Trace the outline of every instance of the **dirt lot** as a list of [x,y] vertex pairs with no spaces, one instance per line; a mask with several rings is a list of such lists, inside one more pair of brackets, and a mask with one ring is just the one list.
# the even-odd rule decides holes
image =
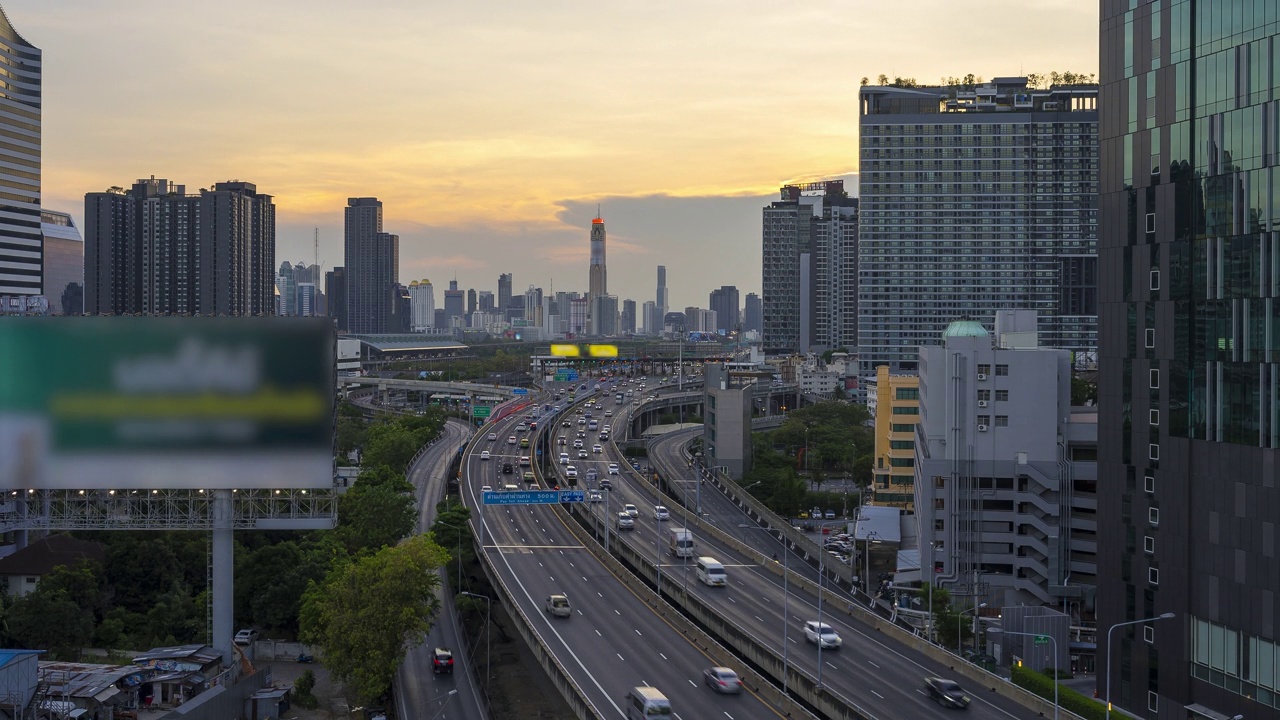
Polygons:
[[306,664],[276,661],[270,664],[273,685],[278,687],[293,684],[307,669],[315,673],[316,683],[313,693],[321,702],[316,710],[307,710],[293,705],[281,720],[319,720],[344,719],[348,717],[348,702],[341,692],[341,687],[333,685],[327,671],[319,663]]

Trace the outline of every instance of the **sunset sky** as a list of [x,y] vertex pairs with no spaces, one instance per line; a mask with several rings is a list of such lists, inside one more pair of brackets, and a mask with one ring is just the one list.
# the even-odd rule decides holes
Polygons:
[[455,273],[461,287],[494,290],[499,272],[514,272],[514,287],[586,291],[589,223],[599,202],[608,228],[609,291],[622,299],[653,300],[656,265],[666,264],[672,307],[707,306],[710,288],[736,283],[743,295],[760,290],[760,209],[784,182],[846,176],[857,171],[857,94],[860,78],[885,73],[935,83],[945,75],[998,76],[1057,70],[1097,72],[1098,7],[1096,0],[918,0],[779,3],[736,0],[721,2],[430,2],[423,0],[227,0],[213,1],[0,0],[17,31],[44,51],[44,205],[82,216],[84,194],[156,174],[196,190],[226,179],[248,180],[276,198],[278,225],[277,259],[312,262],[312,228],[320,230],[320,258],[326,269],[342,264],[342,209],[349,196],[377,196],[384,202],[384,229],[401,235],[401,281],[429,278],[441,289]]

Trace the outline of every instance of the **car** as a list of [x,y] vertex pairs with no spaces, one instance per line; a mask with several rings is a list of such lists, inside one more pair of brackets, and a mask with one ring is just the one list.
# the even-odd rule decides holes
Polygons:
[[579,431],[576,436],[577,438],[585,440],[586,436],[587,435],[585,431]]
[[528,484],[532,484],[536,483],[536,478],[534,474],[531,470],[528,470],[523,473],[523,478],[524,482]]
[[929,697],[945,707],[950,707],[960,709],[965,709],[969,706],[971,699],[956,682],[938,677],[926,677],[924,681]]
[[579,449],[583,447],[583,441],[580,439],[575,439],[571,446]]
[[490,451],[485,450],[480,453],[480,460],[485,461],[490,460],[491,456]]
[[530,448],[530,442],[528,437],[524,437],[520,439],[519,448]]
[[835,511],[831,509],[827,509],[824,514],[824,519],[835,519],[836,515]]
[[515,436],[513,435],[508,437],[507,444],[512,445],[513,445],[517,444],[518,440],[519,439]]
[[608,429],[605,429],[600,432],[599,437],[600,442],[608,442],[610,435]]
[[480,489],[481,493],[492,492],[492,487],[489,485],[482,485]]
[[590,468],[586,471],[585,478],[589,481],[593,481],[597,480],[599,476],[598,471],[594,468]]
[[488,435],[487,439],[490,441],[496,441],[498,438],[496,432],[490,432]]
[[612,489],[612,483],[607,477],[599,480],[599,485],[601,489]]
[[569,454],[566,452],[561,452],[558,456],[558,464],[564,465],[568,463],[569,459]]
[[624,511],[629,517],[634,518],[638,517],[639,512],[637,508],[634,504],[628,503],[624,505],[623,513]]
[[592,453],[599,454],[603,453],[603,446],[600,444],[594,444],[592,449]]
[[561,446],[565,446],[566,444],[566,436],[563,436],[563,435],[558,437],[557,445]]
[[604,498],[602,492],[597,490],[590,490],[586,495],[586,502],[593,503],[603,502]]
[[520,466],[524,466],[526,467],[531,465],[530,456],[520,456],[520,457],[518,462]]
[[668,509],[662,505],[658,505],[654,507],[653,516],[656,521],[665,521],[670,519],[670,514]]
[[703,674],[705,683],[718,693],[727,694],[739,694],[742,690],[742,683],[737,673],[732,669],[725,667],[712,667],[706,669]]
[[560,427],[567,428],[571,427],[571,422],[568,420],[563,420]]
[[522,433],[527,431],[528,427],[523,423],[516,425],[516,431]]
[[250,645],[258,639],[259,635],[258,631],[251,629],[243,629],[238,631],[234,637],[234,643],[238,645]]
[[576,467],[572,465],[568,465],[565,469],[564,473],[566,478],[576,479],[578,475]]
[[432,668],[433,674],[452,673],[454,666],[454,659],[452,653],[449,649],[438,647],[434,649],[432,656]]
[[605,418],[609,418],[613,417],[613,411],[611,410],[606,410],[605,413]]
[[619,475],[619,467],[618,463],[609,463],[607,469],[608,475]]
[[588,459],[588,454],[585,449],[578,449],[578,459]]
[[634,517],[624,511],[618,513],[617,518],[617,523],[619,530],[626,529],[634,529]]
[[510,463],[504,463],[502,466],[502,474],[512,474],[514,471],[513,465]]
[[804,625],[804,632],[807,641],[817,644],[823,649],[838,649],[843,641],[830,625],[816,621],[807,621]]
[[587,422],[585,418],[579,418],[578,423],[579,426],[585,426]]
[[572,611],[569,601],[566,595],[562,594],[552,594],[547,596],[544,605],[544,610],[548,613],[555,617],[571,617]]

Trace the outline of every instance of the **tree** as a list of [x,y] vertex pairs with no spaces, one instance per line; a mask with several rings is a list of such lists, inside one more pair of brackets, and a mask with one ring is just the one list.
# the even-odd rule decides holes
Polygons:
[[414,488],[407,480],[404,474],[384,465],[376,465],[371,467],[362,468],[361,472],[357,479],[358,484],[368,487],[382,487],[397,493],[411,493]]
[[193,597],[191,588],[175,581],[169,587],[168,591],[157,597],[155,604],[146,614],[146,627],[149,632],[148,644],[155,645],[183,644],[193,642],[203,637],[205,628],[206,605],[204,592]]
[[422,445],[416,441],[415,434],[410,430],[398,424],[390,423],[371,427],[367,430],[361,458],[362,467],[373,467],[384,465],[396,471],[403,471]]
[[358,482],[338,501],[338,522],[336,534],[349,553],[354,555],[364,550],[374,550],[395,544],[413,531],[415,520],[415,505],[412,497],[380,485],[363,486]]
[[1097,403],[1097,385],[1079,376],[1073,376],[1071,380],[1071,404],[1076,406],[1093,405]]
[[889,83],[889,77],[885,74],[880,74],[877,79],[878,85],[883,86],[887,86]]
[[376,553],[336,564],[321,583],[311,583],[303,597],[300,640],[319,650],[321,661],[334,677],[356,692],[366,702],[376,701],[386,694],[410,644],[418,642],[430,630],[439,611],[439,570],[447,556],[446,551],[425,536],[415,536],[394,547],[386,547]]
[[322,580],[335,552],[343,551],[332,534],[323,534],[319,540],[301,542],[288,540],[262,546],[249,552],[239,547],[237,555],[235,595],[237,617],[248,618],[256,625],[296,636],[301,600],[309,582]]
[[93,636],[95,624],[95,613],[99,610],[102,597],[102,574],[100,566],[94,561],[82,560],[72,565],[57,566],[40,580],[36,590],[14,600],[6,615],[9,633],[14,641],[26,648],[48,650],[59,658],[78,659],[83,648],[88,646]]
[[863,76],[860,81],[860,85],[861,87],[865,87],[869,84],[869,80],[867,76]]

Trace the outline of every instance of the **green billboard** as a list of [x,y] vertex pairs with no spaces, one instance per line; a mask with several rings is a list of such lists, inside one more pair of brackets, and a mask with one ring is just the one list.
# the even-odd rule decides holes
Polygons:
[[331,487],[335,343],[331,324],[325,318],[200,318],[71,317],[0,319],[0,488],[284,488]]

